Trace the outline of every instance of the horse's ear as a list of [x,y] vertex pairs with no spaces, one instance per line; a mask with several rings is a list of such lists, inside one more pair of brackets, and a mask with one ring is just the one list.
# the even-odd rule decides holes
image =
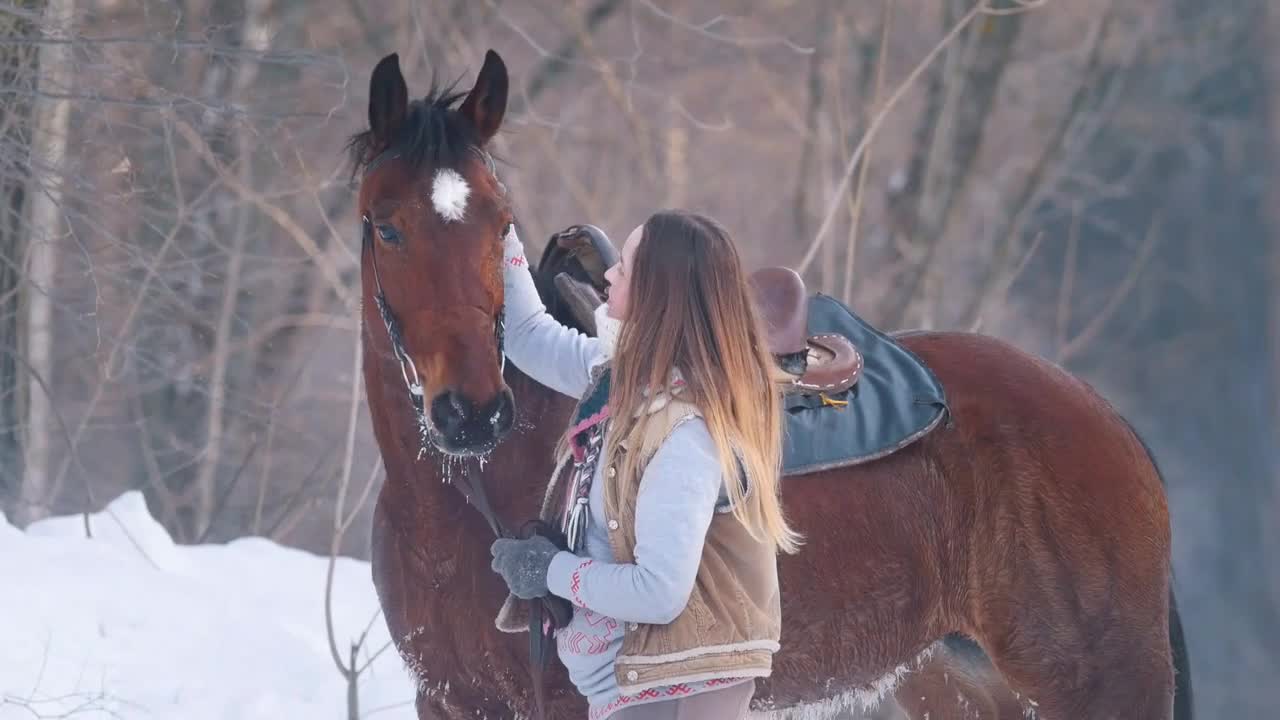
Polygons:
[[459,109],[459,113],[468,119],[476,129],[483,143],[488,143],[496,133],[501,125],[506,108],[508,96],[508,75],[505,64],[499,55],[492,50],[488,50],[483,64],[474,86]]
[[370,127],[379,144],[384,147],[390,144],[407,116],[408,94],[407,87],[399,65],[397,52],[383,58],[374,69],[371,78],[369,98],[369,119]]

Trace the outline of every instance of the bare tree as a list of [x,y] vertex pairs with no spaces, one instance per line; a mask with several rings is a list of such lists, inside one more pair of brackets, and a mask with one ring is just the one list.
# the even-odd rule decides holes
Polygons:
[[[991,125],[988,121],[1000,83],[1023,23],[1023,12],[986,14],[970,27],[963,43],[953,48],[949,55],[944,97],[939,120],[929,147],[929,160],[925,166],[918,209],[921,217],[914,223],[920,236],[908,239],[924,249],[921,259],[902,287],[902,294],[890,301],[886,322],[894,327],[902,324],[913,301],[919,299],[925,309],[922,326],[932,326],[930,308],[938,294],[938,250],[945,237],[944,230],[952,227],[955,208],[967,206],[956,202],[958,197],[969,190],[975,159]],[[994,10],[1013,10],[1019,6],[1014,0],[1001,0],[990,4]]]
[[21,351],[30,367],[27,380],[23,477],[18,522],[25,523],[47,514],[49,499],[52,400],[34,374],[52,377],[53,308],[51,298],[56,265],[55,244],[63,229],[62,203],[65,162],[71,105],[66,97],[72,90],[72,38],[75,7],[74,0],[47,0],[40,24],[47,37],[38,52],[39,81],[33,111],[31,147],[28,228],[32,235],[28,246],[24,293],[25,301],[25,342]]
[[[23,298],[28,292],[23,280],[28,237],[24,229],[30,185],[29,160],[32,107],[37,77],[38,45],[3,41],[0,45],[0,85],[13,93],[0,107],[0,497],[16,511],[21,500],[25,499],[22,489],[24,457],[23,430],[26,424],[27,375],[22,362]],[[39,7],[20,12],[0,10],[0,29],[5,37],[20,38],[33,36],[41,18]]]
[[358,683],[362,674],[374,660],[392,645],[390,640],[360,663],[360,654],[378,614],[371,619],[357,640],[350,643],[347,660],[343,659],[338,650],[332,614],[333,584],[334,567],[344,536],[367,502],[381,468],[381,461],[375,463],[367,481],[349,514],[346,510],[346,502],[355,456],[355,441],[360,408],[363,398],[360,367],[362,363],[363,349],[359,343],[355,343],[348,423],[343,462],[334,513],[324,602],[327,637],[332,658],[338,671],[347,683],[347,720],[360,720]]
[[[231,354],[232,324],[238,305],[243,264],[248,244],[252,214],[250,208],[241,206],[236,214],[225,274],[226,282],[217,316],[210,371],[207,428],[207,446],[194,482],[199,494],[195,504],[194,531],[202,536],[208,532],[217,492],[216,477],[222,458],[228,366]],[[271,6],[271,0],[247,0],[241,32],[242,45],[257,55],[266,52],[269,38],[268,16]],[[240,167],[238,181],[245,187],[253,187],[253,145],[249,127],[240,127],[233,131],[236,138],[236,160]],[[244,103],[258,69],[258,64],[249,58],[242,58],[235,69],[229,95],[233,103]]]

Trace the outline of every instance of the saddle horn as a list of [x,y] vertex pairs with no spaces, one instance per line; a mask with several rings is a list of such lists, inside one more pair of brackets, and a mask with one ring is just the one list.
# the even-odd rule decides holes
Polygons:
[[619,260],[619,253],[602,229],[590,224],[577,224],[551,235],[551,242],[576,259],[586,273],[590,283],[583,282],[564,272],[556,274],[553,282],[574,319],[593,336],[597,334],[594,313],[597,307],[604,302],[603,291],[607,284],[605,272]]
[[555,234],[551,238],[558,246],[570,252],[580,263],[591,279],[597,290],[603,289],[606,284],[604,277],[605,272],[619,261],[619,253],[606,234],[598,227],[588,224],[580,224],[571,226]]

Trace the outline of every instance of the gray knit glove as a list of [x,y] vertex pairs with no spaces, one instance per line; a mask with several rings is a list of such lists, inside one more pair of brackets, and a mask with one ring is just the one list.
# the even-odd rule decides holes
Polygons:
[[531,599],[546,596],[549,592],[547,582],[548,570],[553,558],[559,551],[552,541],[540,534],[527,539],[498,539],[491,545],[492,562],[490,567],[504,578],[512,594],[521,599]]

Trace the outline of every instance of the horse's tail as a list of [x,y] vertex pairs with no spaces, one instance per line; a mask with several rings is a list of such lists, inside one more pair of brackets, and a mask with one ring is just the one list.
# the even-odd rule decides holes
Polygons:
[[1193,706],[1192,685],[1189,661],[1189,655],[1185,640],[1180,616],[1177,609],[1174,593],[1171,587],[1169,597],[1169,632],[1175,676],[1174,703],[1174,720],[1193,720]]
[[[1174,578],[1171,570],[1169,597],[1169,615],[1168,619],[1170,644],[1175,676],[1174,699],[1174,720],[1193,720],[1193,704],[1192,685],[1189,660],[1189,653],[1186,643],[1180,615],[1177,608],[1173,586]],[[1142,446],[1153,466],[1163,487],[1168,487],[1151,448],[1128,420],[1123,419],[1130,431]]]

